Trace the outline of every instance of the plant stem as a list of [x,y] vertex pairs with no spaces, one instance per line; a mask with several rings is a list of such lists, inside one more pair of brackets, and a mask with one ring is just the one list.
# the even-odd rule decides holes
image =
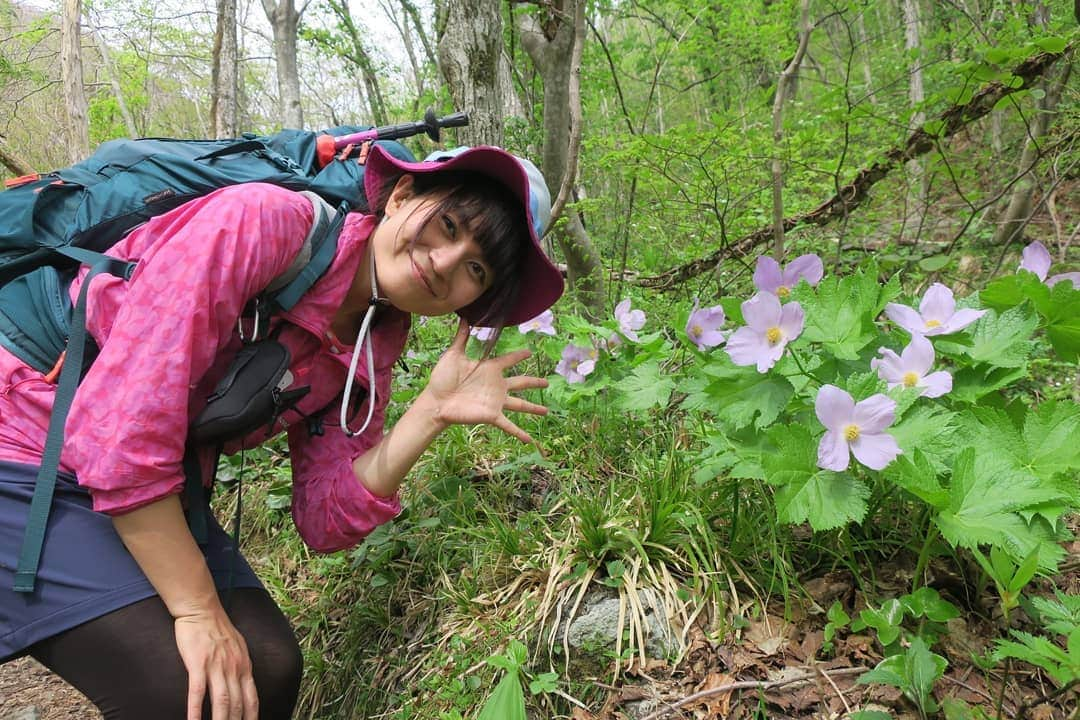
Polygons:
[[924,584],[923,580],[929,560],[932,547],[940,535],[940,533],[936,525],[931,521],[928,528],[925,540],[919,555],[913,579],[912,592],[916,591]]
[[806,370],[798,354],[794,350],[789,347],[788,350],[803,375],[817,382],[819,386],[825,384],[821,379]]
[[1012,658],[1010,657],[1006,659],[1005,671],[996,701],[995,714],[996,720],[1002,720],[1002,710],[1006,684],[1011,673]]

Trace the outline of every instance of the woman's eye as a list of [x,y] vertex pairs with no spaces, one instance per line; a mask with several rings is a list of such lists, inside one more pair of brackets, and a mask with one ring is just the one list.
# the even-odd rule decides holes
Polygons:
[[443,224],[445,229],[450,236],[453,237],[456,235],[456,226],[452,218],[448,214],[444,214],[442,217]]
[[479,263],[474,262],[469,265],[474,276],[481,284],[485,283],[487,275],[486,269]]

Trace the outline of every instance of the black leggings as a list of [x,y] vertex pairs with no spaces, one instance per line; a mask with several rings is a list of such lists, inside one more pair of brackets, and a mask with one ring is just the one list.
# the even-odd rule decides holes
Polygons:
[[[29,654],[83,693],[101,710],[106,720],[185,720],[188,675],[176,647],[173,619],[158,596],[154,596],[113,612],[31,646]],[[301,680],[302,658],[296,638],[283,614],[265,590],[254,588],[234,588],[227,613],[247,643],[259,698],[260,720],[291,719]],[[205,701],[202,719],[211,720],[209,701]]]

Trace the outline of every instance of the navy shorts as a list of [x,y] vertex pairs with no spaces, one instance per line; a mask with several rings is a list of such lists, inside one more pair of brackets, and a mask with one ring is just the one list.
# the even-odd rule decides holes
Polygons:
[[[34,643],[156,594],[154,590],[116,533],[110,517],[92,510],[90,495],[70,475],[62,474],[58,477],[34,592],[20,593],[13,590],[14,576],[37,473],[37,466],[0,461],[0,662],[22,653]],[[218,588],[237,587],[263,587],[246,561],[232,550],[232,539],[210,515],[208,543],[201,547]]]

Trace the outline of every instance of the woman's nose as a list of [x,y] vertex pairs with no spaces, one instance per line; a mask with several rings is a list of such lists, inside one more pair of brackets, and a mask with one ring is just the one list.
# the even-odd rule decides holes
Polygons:
[[448,243],[431,250],[431,259],[436,272],[447,278],[462,261],[465,250],[461,243]]

